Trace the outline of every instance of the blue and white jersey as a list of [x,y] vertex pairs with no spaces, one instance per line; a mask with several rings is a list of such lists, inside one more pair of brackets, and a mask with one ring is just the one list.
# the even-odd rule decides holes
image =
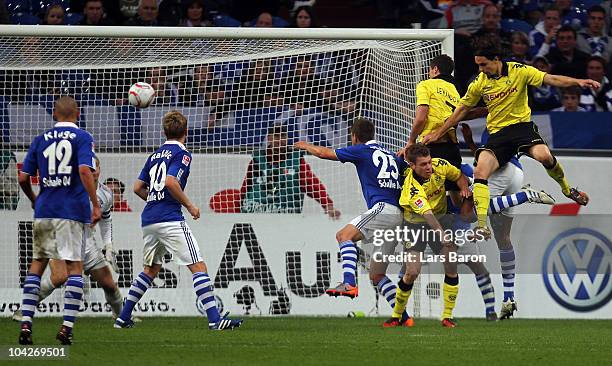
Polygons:
[[356,167],[365,200],[369,209],[379,202],[384,202],[399,207],[399,199],[401,194],[404,177],[403,173],[408,167],[407,163],[393,153],[379,145],[376,141],[372,140],[364,144],[360,144],[334,150],[338,159],[341,163],[349,162],[353,163]]
[[33,141],[24,160],[22,171],[31,176],[39,175],[40,191],[35,203],[34,217],[38,219],[42,218],[57,219],[66,219],[84,223],[91,223],[91,208],[88,194],[80,178],[79,167],[83,165],[95,170],[93,144],[93,137],[87,132],[78,128],[76,124],[69,122],[57,122],[53,128],[36,137]]
[[177,221],[184,221],[182,210],[181,203],[174,199],[166,187],[166,177],[171,176],[175,177],[184,191],[190,171],[191,154],[181,142],[171,140],[164,143],[156,152],[149,156],[140,174],[138,179],[144,182],[148,185],[148,192],[147,203],[141,215],[141,222],[143,227],[149,225],[157,223]]

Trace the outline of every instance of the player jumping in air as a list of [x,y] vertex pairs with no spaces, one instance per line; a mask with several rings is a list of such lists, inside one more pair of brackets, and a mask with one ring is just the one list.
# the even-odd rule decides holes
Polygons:
[[[343,163],[350,162],[356,166],[357,171],[368,210],[355,218],[335,235],[339,244],[343,270],[343,281],[336,287],[325,291],[329,296],[347,296],[353,298],[358,296],[358,288],[356,284],[356,273],[358,254],[355,242],[362,240],[369,241],[377,230],[394,229],[402,224],[402,213],[399,207],[399,200],[403,179],[402,173],[407,167],[406,162],[374,141],[375,129],[373,122],[363,118],[359,118],[354,123],[351,130],[351,136],[352,146],[341,148],[335,150],[310,144],[306,142],[296,142],[295,148],[307,151],[311,154],[323,159],[336,160]],[[384,269],[377,266],[371,266],[371,279],[391,305],[394,305],[394,295],[395,287],[390,279],[384,275]],[[412,321],[404,311],[401,315],[404,322]],[[396,245],[384,245],[392,252],[386,254],[393,254]]]
[[487,179],[499,168],[503,166],[517,153],[525,153],[541,163],[553,179],[558,182],[564,195],[582,205],[588,204],[588,196],[576,188],[571,188],[564,175],[563,169],[538,132],[537,127],[531,120],[531,111],[528,105],[528,85],[538,86],[546,84],[558,87],[581,86],[579,87],[598,89],[601,84],[591,79],[576,79],[564,76],[547,74],[533,67],[514,62],[503,62],[500,50],[493,48],[475,51],[475,62],[479,67],[480,73],[469,86],[468,90],[451,116],[443,125],[423,138],[423,143],[428,144],[439,140],[451,128],[464,119],[470,108],[476,105],[482,97],[488,110],[487,129],[491,134],[485,146],[479,149],[475,155],[478,163],[474,173],[475,182],[473,195],[478,217],[478,231],[486,238],[492,236],[487,224],[490,193]]
[[[104,291],[106,301],[110,304],[114,319],[121,313],[123,298],[117,285],[114,281],[110,269],[112,265],[114,272],[118,272],[112,240],[112,224],[111,211],[113,204],[113,195],[109,188],[99,182],[100,172],[100,160],[95,156],[96,169],[93,174],[96,188],[96,192],[102,213],[101,219],[98,224],[104,246],[103,252],[97,245],[95,238],[95,228],[86,226],[86,242],[83,257],[83,267],[85,275],[90,275]],[[51,295],[54,290],[66,282],[67,278],[66,263],[62,261],[52,259],[49,264],[53,269],[53,276],[43,279],[40,287],[39,302]],[[22,310],[17,310],[13,316],[14,320],[22,321]]]
[[196,296],[206,312],[210,330],[234,329],[241,325],[242,320],[228,318],[219,314],[213,292],[213,285],[207,273],[207,268],[201,256],[198,244],[184,218],[182,212],[183,205],[196,221],[200,216],[200,209],[194,205],[184,191],[189,176],[192,157],[184,145],[187,135],[187,119],[179,111],[170,111],[164,115],[162,125],[167,141],[154,153],[148,157],[134,187],[134,192],[147,203],[141,215],[144,244],[143,256],[144,260],[144,269],[132,283],[121,314],[115,321],[114,328],[128,328],[134,325],[131,314],[136,304],[150,287],[161,268],[165,253],[171,253],[177,264],[186,265],[193,275],[193,283]]
[[[96,223],[101,217],[100,206],[96,194],[96,188],[92,171],[95,167],[92,135],[76,127],[76,123],[79,117],[79,108],[74,98],[63,96],[55,102],[53,114],[57,122],[53,128],[36,137],[30,146],[19,177],[20,186],[34,207],[33,259],[23,285],[23,296],[21,329],[18,342],[23,345],[33,344],[32,337],[32,326],[33,318],[38,302],[42,275],[50,259],[65,261],[68,274],[64,296],[64,310],[63,323],[56,337],[63,345],[72,345],[72,332],[83,294],[82,263],[82,253],[87,225]],[[39,173],[40,191],[38,196],[33,192],[30,177],[35,177]],[[52,273],[56,269],[51,265]]]

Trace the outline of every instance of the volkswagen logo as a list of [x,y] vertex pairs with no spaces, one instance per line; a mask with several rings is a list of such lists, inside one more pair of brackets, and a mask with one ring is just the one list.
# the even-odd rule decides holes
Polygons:
[[575,228],[559,234],[549,245],[544,255],[542,267],[543,279],[547,290],[557,303],[570,310],[581,312],[593,311],[607,304],[612,297],[612,285],[611,281],[612,263],[612,244],[608,238],[595,230],[584,228]]

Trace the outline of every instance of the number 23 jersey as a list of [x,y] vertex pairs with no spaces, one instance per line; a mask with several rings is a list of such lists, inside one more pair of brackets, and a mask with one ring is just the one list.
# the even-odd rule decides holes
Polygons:
[[183,144],[177,141],[166,141],[157,151],[149,156],[140,174],[138,179],[144,182],[148,187],[147,203],[141,215],[141,222],[143,227],[149,225],[157,223],[179,221],[184,221],[181,204],[177,200],[173,198],[166,186],[167,176],[172,176],[176,178],[183,190],[185,189],[190,171],[191,153],[187,150]]

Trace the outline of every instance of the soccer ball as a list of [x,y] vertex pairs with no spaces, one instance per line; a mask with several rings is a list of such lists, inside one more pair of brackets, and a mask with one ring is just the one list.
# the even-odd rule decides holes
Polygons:
[[143,82],[137,82],[130,87],[128,100],[131,105],[138,108],[146,108],[152,103],[155,98],[156,93],[154,88],[150,84]]

